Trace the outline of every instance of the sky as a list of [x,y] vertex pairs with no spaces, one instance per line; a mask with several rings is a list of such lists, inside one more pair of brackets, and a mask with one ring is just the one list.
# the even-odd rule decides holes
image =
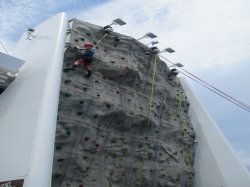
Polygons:
[[[158,0],[156,1],[148,0],[47,0],[40,1],[34,0],[0,0],[0,40],[5,46],[10,54],[11,53],[20,37],[28,28],[33,27],[52,16],[63,11],[67,12],[70,18],[75,18],[102,26],[109,24],[116,18],[120,18],[128,23],[124,26],[113,26],[115,31],[135,38],[139,38],[147,32],[152,32],[157,35],[158,47],[162,49],[169,47],[173,48],[176,52],[172,54],[164,54],[162,55],[174,62],[179,62],[183,64],[184,68],[209,83],[250,106],[250,86],[249,82],[250,78],[250,0]],[[232,146],[238,156],[250,171],[250,113],[243,110],[190,80],[189,82],[199,99],[217,123],[219,127]],[[146,44],[152,41],[146,38],[140,41]],[[4,52],[3,46],[0,46],[0,51]]]

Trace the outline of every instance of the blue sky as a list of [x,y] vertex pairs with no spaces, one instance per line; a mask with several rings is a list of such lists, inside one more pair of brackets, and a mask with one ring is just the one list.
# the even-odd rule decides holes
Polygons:
[[[16,43],[23,32],[55,14],[63,11],[67,12],[70,18],[75,17],[79,19],[99,25],[104,26],[110,23],[114,19],[119,17],[129,23],[124,27],[114,26],[115,31],[138,38],[150,31],[158,35],[159,48],[163,49],[170,46],[177,51],[173,54],[164,54],[164,56],[175,62],[180,62],[185,65],[185,69],[192,72],[213,85],[218,88],[246,103],[250,105],[250,85],[248,81],[250,78],[250,11],[250,1],[246,0],[161,0],[154,1],[150,0],[111,0],[107,1],[103,0],[46,0],[42,1],[32,0],[0,0],[0,39],[11,53]],[[219,126],[241,159],[250,171],[250,113],[246,112],[221,98],[193,82],[189,81],[199,98],[208,110]],[[144,38],[143,43],[149,43],[151,40]],[[0,45],[0,51],[4,50]]]

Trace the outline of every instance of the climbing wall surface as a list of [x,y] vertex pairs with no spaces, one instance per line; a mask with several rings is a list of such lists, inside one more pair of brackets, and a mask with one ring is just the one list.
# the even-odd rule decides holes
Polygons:
[[[102,27],[97,26],[74,19],[72,27],[70,44],[65,52],[64,67],[62,78],[56,137],[54,159],[52,187],[59,187],[134,187],[183,186],[187,187],[193,185],[193,174],[194,141],[195,135],[187,114],[189,105],[179,81],[170,71],[164,62],[155,54],[146,54],[147,47],[133,38],[116,33],[105,34]],[[83,42],[94,42],[96,46],[95,58],[93,62],[93,74],[89,79],[83,78],[87,73],[82,67],[78,67],[74,70],[66,70],[81,54],[73,47],[77,46],[82,47]],[[154,64],[156,73],[154,79]]]

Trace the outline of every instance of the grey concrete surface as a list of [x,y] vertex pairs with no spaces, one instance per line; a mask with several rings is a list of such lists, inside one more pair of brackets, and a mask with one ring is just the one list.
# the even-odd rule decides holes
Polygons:
[[[54,158],[52,187],[64,187],[68,186],[79,187],[138,187],[193,186],[193,173],[194,144],[195,134],[187,115],[189,104],[178,79],[170,74],[170,70],[163,61],[156,57],[157,62],[154,91],[152,106],[152,112],[149,111],[155,54],[146,55],[144,50],[149,50],[146,46],[132,38],[114,32],[106,36],[97,46],[92,68],[93,73],[89,80],[83,77],[87,74],[83,67],[79,67],[75,70],[63,70],[61,88]],[[97,42],[106,34],[101,27],[74,19],[71,34],[70,45],[65,52],[64,68],[70,67],[80,54],[72,47],[77,46],[81,47],[86,42]],[[120,41],[116,42],[114,37],[119,37]]]

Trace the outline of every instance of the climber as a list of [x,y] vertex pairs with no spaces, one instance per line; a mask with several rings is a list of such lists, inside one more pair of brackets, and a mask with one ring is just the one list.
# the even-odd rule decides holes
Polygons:
[[85,77],[85,78],[89,78],[91,75],[91,65],[93,64],[91,64],[93,60],[93,56],[95,52],[94,47],[93,49],[94,45],[91,43],[85,43],[84,46],[84,48],[75,47],[75,49],[81,50],[85,50],[85,51],[82,55],[82,57],[75,61],[72,67],[72,68],[76,68],[78,65],[83,64],[85,69],[89,72],[88,73]]

